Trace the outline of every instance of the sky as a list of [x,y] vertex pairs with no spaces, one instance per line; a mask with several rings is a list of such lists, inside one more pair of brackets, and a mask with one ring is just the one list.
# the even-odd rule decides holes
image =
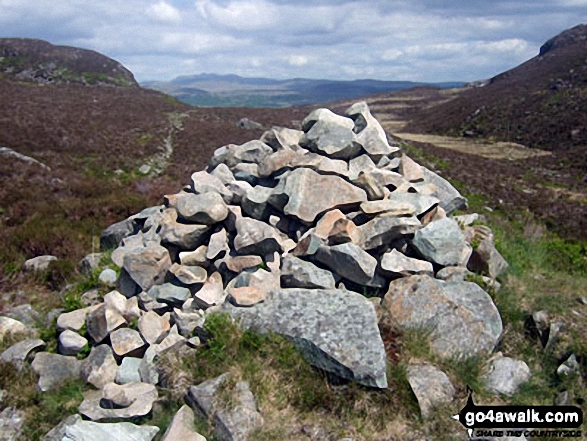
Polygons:
[[0,37],[23,37],[43,39],[55,44],[75,46],[95,50],[121,62],[134,73],[137,80],[169,80],[177,76],[204,73],[232,74],[282,79],[298,77],[348,80],[362,78],[435,82],[446,81],[473,81],[492,77],[533,57],[545,41],[564,30],[587,21],[587,0],[214,0],[0,0]]

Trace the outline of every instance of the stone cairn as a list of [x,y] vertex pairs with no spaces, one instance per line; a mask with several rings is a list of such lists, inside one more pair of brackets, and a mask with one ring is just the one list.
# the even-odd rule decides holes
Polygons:
[[[426,329],[432,352],[445,358],[491,355],[503,332],[500,315],[490,296],[477,284],[466,280],[474,273],[496,288],[496,278],[508,265],[494,247],[492,232],[485,226],[471,226],[477,215],[450,216],[457,210],[466,208],[466,201],[448,181],[408,157],[386,134],[363,101],[350,107],[342,117],[326,109],[314,110],[302,123],[302,131],[274,126],[259,139],[216,149],[207,169],[192,174],[191,183],[178,193],[164,196],[164,205],[149,208],[106,229],[101,236],[101,248],[115,248],[111,260],[122,269],[114,292],[92,300],[86,308],[59,315],[59,354],[37,353],[31,366],[39,375],[39,387],[46,391],[65,378],[81,378],[97,388],[86,393],[78,413],[54,429],[56,440],[66,433],[75,440],[75,433],[120,433],[123,440],[133,425],[127,421],[148,414],[158,397],[156,386],[159,381],[155,358],[166,351],[197,347],[204,332],[203,324],[210,313],[226,312],[244,328],[287,336],[313,365],[333,375],[374,388],[387,388],[386,355],[377,321],[383,310],[402,329]],[[189,428],[195,414],[213,419],[218,439],[241,439],[264,422],[246,382],[237,383],[238,409],[215,411],[214,396],[226,375],[189,388],[185,405],[178,413],[163,439],[204,439]],[[410,363],[407,374],[424,416],[437,404],[451,401],[455,391],[444,373],[427,363]],[[20,364],[43,346],[42,340],[27,340],[3,358]],[[157,428],[132,428],[135,439],[152,439]],[[527,378],[527,366],[514,365],[520,383]],[[89,337],[90,354],[83,360],[74,357],[88,345]],[[516,361],[499,356],[495,361],[511,363]]]

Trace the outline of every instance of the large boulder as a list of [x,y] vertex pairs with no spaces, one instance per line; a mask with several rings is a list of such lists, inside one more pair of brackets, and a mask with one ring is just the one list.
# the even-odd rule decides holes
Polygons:
[[84,399],[79,408],[79,413],[93,421],[126,421],[145,416],[151,412],[153,404],[158,399],[158,392],[154,385],[146,383],[130,383],[122,385],[118,385],[114,383],[108,383],[100,390],[87,391],[84,395]]
[[273,332],[287,337],[298,347],[310,363],[340,377],[356,381],[367,386],[382,388],[387,387],[386,366],[386,355],[377,324],[377,319],[373,304],[361,295],[350,291],[334,290],[283,289],[271,292],[266,301],[249,308],[239,308],[227,304],[224,308],[234,319],[240,319],[240,324],[245,328],[260,332]]
[[159,431],[159,427],[146,425],[140,426],[128,422],[118,423],[97,423],[80,419],[65,428],[64,436],[61,441],[151,441]]
[[81,368],[81,362],[74,357],[60,355],[43,352],[36,355],[32,364],[33,370],[39,375],[38,388],[44,392],[59,386],[62,382],[70,380],[76,380],[80,378]]
[[414,276],[398,279],[390,283],[388,291],[383,300],[383,305],[401,328],[419,330],[429,337],[432,351],[442,358],[462,357],[469,357],[487,354],[493,351],[499,340],[503,329],[500,315],[490,296],[475,283],[465,282],[442,282],[427,276]]

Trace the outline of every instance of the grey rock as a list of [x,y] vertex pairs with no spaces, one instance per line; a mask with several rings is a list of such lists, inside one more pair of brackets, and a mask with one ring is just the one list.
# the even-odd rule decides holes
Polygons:
[[300,288],[335,289],[335,282],[334,278],[330,272],[322,269],[311,263],[298,258],[292,255],[288,255],[284,257],[281,270],[281,285],[285,288]]
[[241,205],[243,212],[254,219],[263,220],[268,218],[271,208],[269,202],[273,196],[275,189],[259,185],[250,188],[245,194],[241,201]]
[[580,372],[580,365],[577,359],[575,354],[571,354],[566,361],[557,368],[557,375],[562,376],[568,376]]
[[194,426],[194,411],[188,406],[184,404],[175,415],[171,423],[163,436],[162,441],[207,441],[204,437],[195,431]]
[[66,435],[66,431],[69,426],[72,426],[82,420],[80,416],[76,414],[71,415],[63,420],[43,437],[41,441],[62,441]]
[[144,164],[139,167],[139,173],[145,175],[149,174],[151,170],[151,166],[147,165],[148,164]]
[[58,331],[70,330],[73,331],[78,331],[83,327],[86,322],[86,318],[88,314],[95,310],[99,305],[95,306],[91,306],[69,312],[63,313],[58,317],[57,322],[57,327]]
[[472,250],[471,246],[465,241],[465,238],[457,222],[449,218],[445,218],[431,223],[416,232],[413,241],[413,245],[422,256],[427,260],[442,266],[465,266],[471,254]]
[[114,353],[120,357],[131,356],[140,356],[144,353],[146,343],[142,338],[140,333],[135,330],[127,328],[122,328],[115,331],[110,334],[111,345]]
[[241,254],[251,254],[266,255],[276,251],[282,252],[281,239],[276,229],[263,222],[253,219],[243,217],[236,220],[236,225],[237,235],[234,240],[234,249]]
[[150,297],[158,302],[165,303],[170,305],[181,306],[185,301],[191,297],[191,293],[189,289],[184,287],[174,285],[170,283],[163,283],[165,284],[153,286],[153,287],[147,291]]
[[218,257],[223,257],[224,253],[228,253],[230,250],[228,242],[228,238],[226,230],[224,228],[219,231],[211,235],[206,254],[206,258],[209,260],[213,260]]
[[162,316],[153,311],[148,311],[138,319],[138,328],[145,341],[149,344],[158,344],[164,339],[171,326],[170,327],[169,313]]
[[274,151],[268,145],[261,141],[257,140],[253,140],[244,144],[234,147],[234,155],[236,159],[242,162],[247,162],[251,163],[260,164],[266,156],[270,155]]
[[190,386],[185,398],[186,402],[195,413],[198,418],[206,420],[212,415],[215,407],[216,397],[220,388],[229,377],[228,372],[218,377],[203,382],[196,386]]
[[545,345],[545,351],[549,351],[553,350],[555,346],[558,342],[561,334],[567,329],[564,323],[559,321],[549,323],[549,328],[548,339]]
[[393,251],[383,254],[381,261],[381,269],[385,272],[395,275],[407,276],[414,275],[424,275],[433,276],[433,265],[429,262],[408,257],[395,249],[391,250]]
[[29,330],[26,325],[19,321],[9,317],[0,316],[0,342],[6,337],[10,335],[27,334]]
[[500,275],[508,266],[508,264],[495,247],[493,234],[489,228],[485,226],[474,226],[472,229],[474,233],[473,241],[477,242],[477,246],[473,248],[472,254],[466,266],[472,271],[478,273],[482,273],[494,279]]
[[420,221],[415,217],[398,217],[390,215],[381,215],[364,224],[359,227],[360,245],[363,249],[368,250],[380,247],[380,246],[389,244],[393,241],[402,237],[414,234],[421,226]]
[[187,266],[203,266],[207,263],[208,259],[206,256],[207,254],[207,246],[201,244],[196,250],[192,251],[184,251],[179,253],[180,263]]
[[377,120],[372,116],[366,102],[357,102],[345,111],[345,115],[354,120],[354,131],[357,135],[357,141],[368,154],[378,158],[384,155],[388,155],[399,150],[397,147],[391,147],[387,141],[387,135]]
[[178,281],[181,285],[190,286],[204,283],[207,278],[207,274],[206,270],[198,266],[187,266],[174,263],[169,269],[169,273],[173,275]]
[[178,217],[180,221],[210,225],[223,221],[228,216],[228,210],[225,203],[220,194],[213,192],[199,194],[186,194],[179,198],[175,207],[178,213]]
[[51,262],[58,260],[57,257],[49,255],[44,255],[42,256],[38,256],[34,258],[27,260],[24,264],[24,268],[26,271],[41,272],[47,270]]
[[422,363],[409,363],[407,370],[407,379],[418,401],[422,417],[425,419],[429,417],[432,411],[436,406],[450,403],[453,399],[455,394],[455,390],[447,375],[437,368],[431,365]]
[[354,158],[349,161],[349,178],[352,182],[357,179],[361,171],[377,168],[376,164],[373,161],[369,155],[364,154],[355,158]]
[[294,216],[304,222],[309,223],[314,222],[317,216],[334,208],[351,207],[367,200],[365,192],[337,176],[325,176],[308,169],[296,169],[287,176],[283,192],[290,198],[282,211],[287,215]]
[[124,357],[118,369],[114,380],[116,384],[122,384],[120,385],[136,382],[141,382],[140,367],[142,362],[142,358],[130,357]]
[[185,312],[175,307],[172,317],[175,323],[180,334],[185,337],[191,337],[194,331],[198,327],[202,327],[205,320],[203,312],[204,311]]
[[154,426],[139,426],[128,422],[116,423],[97,423],[89,421],[80,420],[66,428],[65,436],[61,441],[151,441],[159,431],[159,428]]
[[194,301],[203,308],[206,308],[223,303],[225,296],[222,277],[219,272],[214,272],[204,284],[201,289],[196,292],[194,296]]
[[[301,146],[314,152],[323,154],[330,157],[338,159],[349,159],[354,157],[359,154],[361,147],[353,130],[354,124],[352,120],[335,114],[327,109],[319,109],[307,117],[304,131],[306,132],[300,143]],[[309,118],[315,118],[311,125]]]
[[23,411],[10,407],[6,407],[0,414],[0,441],[16,441],[20,439],[25,422],[25,414]]
[[414,193],[404,193],[392,192],[386,199],[399,206],[405,205],[403,206],[412,205],[415,209],[415,214],[419,216],[429,211],[440,203],[436,197]]
[[304,134],[302,131],[281,127],[273,127],[262,135],[261,141],[270,146],[274,151],[287,150],[291,150],[296,151],[300,149],[299,144]]
[[514,395],[520,385],[528,381],[531,377],[531,373],[529,368],[525,362],[507,357],[503,357],[502,353],[497,353],[488,363],[488,372],[483,376],[486,383],[486,389],[490,392],[496,394],[501,394],[509,396]]
[[490,296],[475,283],[465,282],[442,282],[427,276],[413,276],[395,280],[390,283],[388,291],[384,298],[383,304],[401,328],[418,330],[427,333],[432,351],[442,358],[475,356],[490,353],[495,347],[500,338],[503,329],[500,315]]
[[[262,125],[259,123],[249,119],[245,117],[246,118],[241,118],[236,124],[236,126],[242,129],[249,130],[258,130],[262,129]],[[164,438],[165,440],[165,435]]]
[[116,284],[118,276],[116,272],[110,268],[106,268],[108,269],[105,269],[100,273],[98,278],[101,283],[107,286],[114,287]]
[[435,173],[422,166],[421,166],[424,176],[425,182],[431,185],[433,189],[431,196],[433,196],[440,200],[440,205],[445,211],[448,216],[457,210],[463,210],[467,208],[467,200],[446,180]]
[[23,367],[25,363],[31,361],[35,353],[45,347],[45,342],[39,339],[27,339],[13,345],[0,354],[0,360],[6,363],[11,363],[20,370]]
[[436,278],[440,280],[451,281],[465,281],[467,277],[475,275],[465,267],[461,266],[449,266],[444,268],[437,272]]
[[60,355],[41,352],[36,355],[32,364],[33,370],[39,375],[38,388],[44,392],[57,386],[64,381],[69,380],[75,380],[80,378],[81,370],[81,362],[74,357]]
[[412,216],[416,214],[416,207],[407,201],[405,202],[387,199],[380,200],[363,202],[360,207],[363,212],[370,215],[374,215],[381,214],[397,216]]
[[103,251],[118,247],[122,240],[127,237],[133,235],[136,231],[136,222],[129,218],[112,225],[107,228],[101,233],[100,240],[100,249]]
[[85,256],[78,264],[78,268],[81,273],[89,277],[95,270],[99,269],[101,260],[103,256],[103,253],[92,253]]
[[61,333],[59,337],[59,341],[58,352],[63,355],[67,355],[74,356],[78,354],[88,343],[87,339],[75,332],[70,330],[66,330]]
[[79,408],[79,413],[84,416],[93,421],[127,421],[139,417],[147,415],[151,412],[153,404],[158,397],[158,392],[154,385],[146,383],[130,383],[123,385],[118,385],[114,383],[109,383],[104,386],[102,390],[84,392],[84,399]]
[[170,209],[164,211],[164,220],[161,224],[161,228],[160,235],[162,244],[175,246],[183,250],[193,250],[203,244],[210,228],[208,225],[200,225],[196,224],[192,225],[183,224],[177,222],[177,214],[175,210]]
[[25,325],[33,332],[36,325],[41,321],[43,317],[29,304],[23,304],[12,308],[5,315],[10,318],[17,320],[21,322]]
[[158,245],[153,245],[142,249],[132,250],[124,256],[124,262],[123,266],[130,277],[142,290],[147,291],[154,285],[162,282],[168,269],[171,265],[171,260],[167,249]]
[[92,347],[92,349],[88,357],[81,362],[81,378],[85,381],[100,389],[106,384],[114,381],[118,370],[117,364],[111,349],[107,344]]
[[287,289],[274,291],[268,295],[267,300],[250,308],[238,308],[225,304],[224,308],[233,318],[241,320],[240,324],[245,328],[260,332],[270,331],[286,336],[299,348],[310,363],[340,377],[354,380],[367,386],[383,388],[387,387],[385,350],[378,330],[376,314],[373,305],[362,295],[348,291],[326,290]]
[[210,173],[211,175],[216,177],[220,179],[223,184],[226,185],[230,183],[235,181],[234,175],[230,169],[226,164],[222,163],[217,166]]
[[321,246],[316,254],[316,259],[341,276],[356,283],[365,284],[372,286],[376,282],[373,280],[378,263],[376,259],[365,251],[359,246],[352,243],[346,243],[330,247],[326,246]]
[[203,171],[192,174],[191,179],[191,186],[193,191],[197,194],[201,194],[211,192],[220,194],[227,204],[231,202],[232,198],[232,192],[228,190],[219,178]]
[[106,339],[110,333],[121,327],[126,325],[127,323],[123,316],[117,311],[104,303],[91,311],[86,317],[86,326],[87,332],[94,342],[99,343]]

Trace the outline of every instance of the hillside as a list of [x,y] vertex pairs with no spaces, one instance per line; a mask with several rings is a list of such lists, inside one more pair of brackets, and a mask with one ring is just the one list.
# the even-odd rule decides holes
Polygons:
[[[404,90],[426,84],[408,81],[381,81],[368,79],[348,81],[320,80],[300,78],[281,80],[265,78],[248,78],[232,75],[201,74],[190,76],[180,76],[168,82],[145,82],[143,85],[172,95],[182,101],[192,105],[207,106],[270,107],[278,108],[290,106],[323,103],[345,99],[354,99],[368,95],[385,92]],[[453,82],[449,83],[438,83],[429,85],[441,88],[458,87],[464,83]]]
[[577,159],[582,160],[585,167],[585,148],[587,138],[587,25],[579,25],[556,36],[542,46],[538,55],[519,66],[465,91],[455,99],[437,106],[424,108],[412,115],[411,123],[405,127],[406,132],[437,133],[450,135],[489,138],[520,143],[529,147],[550,150],[577,149]]
[[138,85],[132,73],[118,62],[94,51],[66,46],[57,46],[42,40],[13,38],[1,38],[0,43],[0,75],[6,77],[22,80],[28,80],[39,84],[58,83],[75,83],[89,85],[108,85],[136,87]]

